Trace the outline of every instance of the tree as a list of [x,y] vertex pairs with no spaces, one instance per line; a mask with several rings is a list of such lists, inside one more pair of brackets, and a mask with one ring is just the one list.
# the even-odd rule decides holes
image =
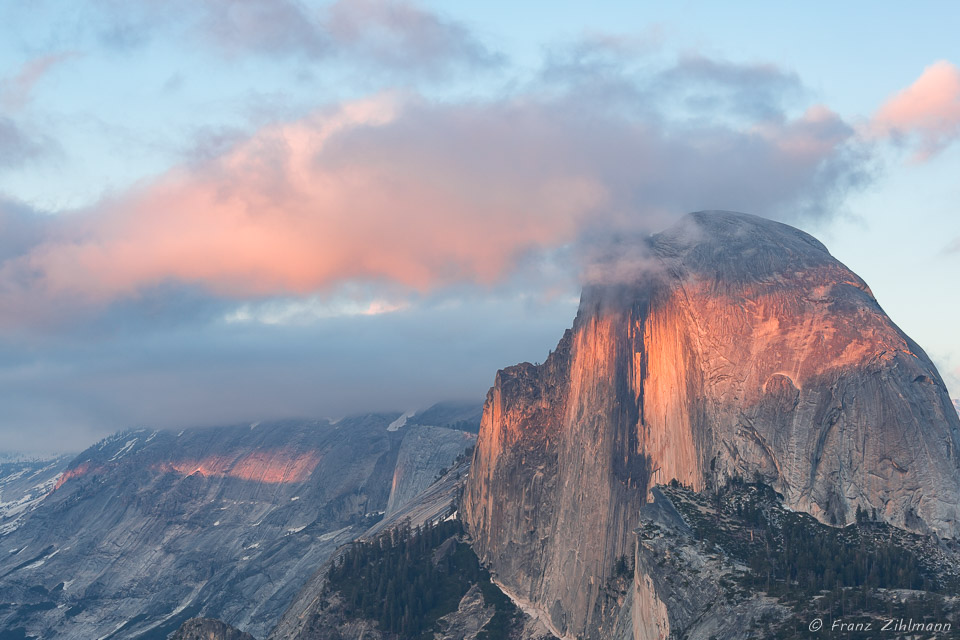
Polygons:
[[858,504],[856,510],[855,516],[855,520],[857,524],[863,524],[866,522],[867,518],[865,510]]

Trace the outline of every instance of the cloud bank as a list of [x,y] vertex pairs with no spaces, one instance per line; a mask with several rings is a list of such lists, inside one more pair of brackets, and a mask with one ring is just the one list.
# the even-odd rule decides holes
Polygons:
[[[212,157],[206,154],[89,209],[59,216],[30,247],[0,264],[3,303],[23,309],[43,308],[42,299],[101,306],[173,283],[196,287],[222,299],[240,300],[309,295],[356,283],[381,283],[421,294],[456,285],[493,286],[508,279],[530,257],[554,251],[597,229],[655,231],[687,211],[709,208],[743,210],[787,220],[831,214],[839,198],[869,179],[868,159],[852,127],[827,107],[816,104],[793,116],[780,103],[784,93],[797,90],[797,79],[772,67],[748,67],[686,58],[650,77],[631,77],[625,64],[608,66],[607,78],[594,73],[585,81],[572,66],[559,76],[557,67],[511,95],[489,100],[435,101],[416,93],[389,93],[321,108],[299,119],[269,125]],[[599,80],[606,86],[602,102],[581,84]],[[731,118],[704,119],[704,111],[727,113]]]

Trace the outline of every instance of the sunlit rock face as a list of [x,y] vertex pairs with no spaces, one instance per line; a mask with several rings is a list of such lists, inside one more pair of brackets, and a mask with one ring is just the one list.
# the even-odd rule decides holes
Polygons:
[[858,504],[899,527],[958,535],[960,422],[938,372],[925,353],[885,315],[865,283],[837,260],[813,237],[789,226],[748,215],[723,212],[691,214],[672,229],[643,241],[631,258],[598,270],[602,277],[585,287],[575,323],[543,365],[522,364],[499,372],[487,400],[463,511],[478,553],[509,592],[546,612],[559,632],[572,636],[608,637],[621,603],[610,601],[604,589],[618,557],[633,553],[632,529],[651,484],[676,480],[698,489],[732,475],[752,476],[756,471],[785,496],[785,503],[835,525],[852,521]]
[[306,481],[321,461],[322,456],[316,451],[299,452],[288,447],[283,447],[251,452],[242,451],[196,458],[188,456],[184,458],[158,463],[151,467],[154,471],[172,472],[185,476],[196,474],[204,477],[217,478],[234,478],[254,482],[272,484],[282,484],[301,483]]

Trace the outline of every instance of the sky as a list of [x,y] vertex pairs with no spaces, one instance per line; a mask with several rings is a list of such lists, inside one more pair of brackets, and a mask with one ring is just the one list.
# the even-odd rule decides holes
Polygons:
[[960,306],[960,44],[954,32],[960,13],[957,4],[625,2],[465,2],[362,0],[39,0],[0,3],[0,451],[74,452],[121,428],[177,428],[295,416],[336,417],[355,412],[412,409],[446,399],[482,399],[498,368],[545,358],[576,314],[584,244],[613,233],[658,232],[689,211],[727,208],[781,220],[812,233],[868,282],[885,311],[933,357],[954,397],[960,396],[960,347],[954,329]]

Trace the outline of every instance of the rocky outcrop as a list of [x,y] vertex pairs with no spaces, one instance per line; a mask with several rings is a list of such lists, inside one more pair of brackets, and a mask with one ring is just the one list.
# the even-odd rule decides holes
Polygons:
[[440,630],[435,636],[435,640],[474,640],[483,627],[489,623],[494,614],[494,609],[485,603],[478,585],[473,585],[461,600],[456,611],[442,617],[438,622]]
[[876,509],[880,518],[908,529],[954,536],[960,533],[960,424],[939,374],[925,353],[889,320],[866,285],[812,237],[789,226],[745,214],[706,212],[689,215],[678,225],[639,244],[628,261],[605,266],[604,278],[585,287],[575,323],[543,365],[521,364],[499,372],[487,398],[464,504],[464,517],[478,553],[509,592],[546,615],[560,634],[569,637],[610,637],[622,608],[603,595],[618,558],[634,552],[633,530],[652,484],[676,480],[699,490],[736,475],[751,477],[755,472],[783,494],[786,504],[834,525],[852,521],[856,507]]
[[448,401],[435,404],[422,411],[416,413],[408,419],[407,423],[428,426],[440,426],[474,433],[478,432],[482,414],[483,404],[479,401]]
[[398,454],[391,486],[391,490],[386,509],[387,516],[395,512],[424,490],[446,471],[450,464],[463,450],[474,444],[476,437],[472,434],[447,428],[431,426],[410,425],[405,428],[405,435]]
[[875,632],[887,619],[913,616],[926,622],[947,621],[960,602],[954,595],[960,583],[960,543],[905,531],[862,515],[858,523],[842,528],[824,525],[807,514],[784,509],[781,496],[764,484],[735,481],[714,490],[699,493],[675,484],[651,489],[652,502],[639,511],[631,618],[634,632],[628,637],[646,639],[735,640],[808,637],[810,622],[817,618],[872,620]]
[[226,624],[219,620],[207,618],[193,618],[185,622],[175,633],[170,636],[168,640],[255,640],[253,636],[248,633],[242,632]]
[[631,618],[634,640],[661,640],[671,637],[682,637],[697,640],[720,638],[727,640],[746,640],[757,636],[753,622],[762,617],[774,620],[786,618],[789,612],[788,608],[761,594],[752,594],[743,598],[731,597],[731,589],[720,586],[738,576],[737,567],[727,558],[697,543],[692,532],[669,500],[655,487],[651,493],[651,502],[639,512]]

